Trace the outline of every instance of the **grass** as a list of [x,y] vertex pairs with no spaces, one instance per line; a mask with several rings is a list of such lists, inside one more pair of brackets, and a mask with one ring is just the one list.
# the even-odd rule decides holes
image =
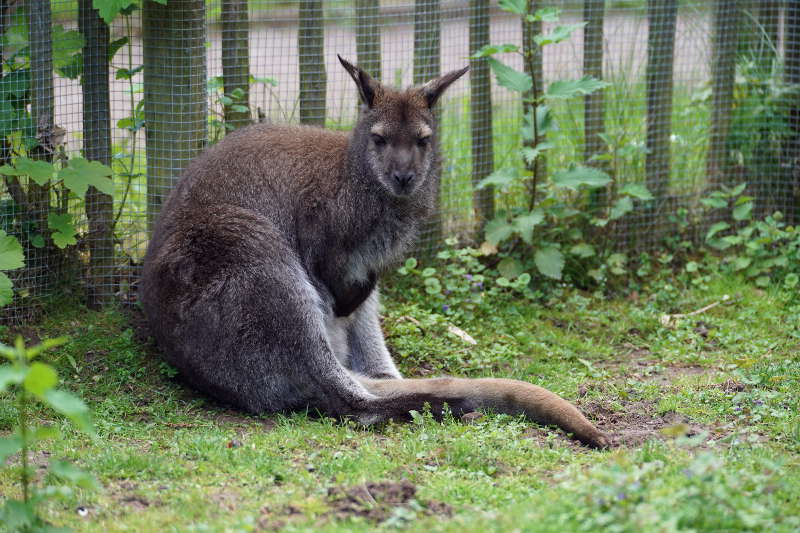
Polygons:
[[[621,446],[608,451],[590,451],[550,430],[507,416],[489,415],[470,424],[451,419],[438,423],[422,413],[411,423],[368,429],[300,414],[253,418],[207,401],[182,386],[146,340],[139,339],[129,317],[115,310],[99,313],[68,306],[54,310],[46,321],[23,332],[28,338],[69,334],[71,342],[50,356],[69,388],[83,396],[92,408],[99,436],[94,441],[65,428],[65,439],[46,443],[32,455],[40,464],[52,457],[66,458],[93,472],[104,488],[48,503],[44,514],[52,523],[86,531],[241,531],[280,529],[288,531],[498,531],[596,531],[753,530],[796,531],[800,524],[800,305],[792,295],[778,290],[759,291],[734,279],[720,279],[704,290],[683,291],[667,299],[654,288],[651,295],[602,301],[568,289],[540,304],[501,295],[475,310],[473,317],[440,314],[441,303],[402,278],[385,290],[384,327],[396,360],[407,375],[508,376],[539,383],[576,402],[597,423],[613,434]],[[733,295],[733,302],[665,328],[659,320],[663,313],[688,312],[723,297]],[[0,495],[18,496],[14,465],[0,471]],[[15,416],[8,397],[0,397],[0,433],[10,431]],[[478,340],[470,346],[446,331],[452,323]],[[40,421],[63,425],[51,412],[35,412]],[[80,505],[89,510],[85,518],[75,511]]]

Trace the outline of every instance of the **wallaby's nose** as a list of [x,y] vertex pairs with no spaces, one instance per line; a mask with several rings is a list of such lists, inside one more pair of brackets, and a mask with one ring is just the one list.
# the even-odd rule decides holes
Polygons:
[[392,176],[395,181],[402,187],[406,187],[415,177],[415,172],[408,170],[410,171],[393,171]]

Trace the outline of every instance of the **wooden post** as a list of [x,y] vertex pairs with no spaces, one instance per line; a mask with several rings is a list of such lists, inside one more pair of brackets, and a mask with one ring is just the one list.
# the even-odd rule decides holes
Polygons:
[[[470,80],[470,102],[472,181],[473,187],[494,170],[491,80],[488,58],[471,59]],[[485,0],[470,0],[469,37],[469,51],[470,56],[489,43],[490,39],[490,22],[489,3]],[[494,218],[494,191],[492,187],[479,190],[473,189],[473,209],[476,219],[479,238],[483,239],[483,231],[486,224]]]
[[741,9],[737,0],[716,0],[713,7],[711,64],[712,94],[711,123],[707,161],[707,181],[710,189],[716,189],[723,184],[728,184],[727,173],[727,140],[730,127],[734,85],[739,22]]
[[[109,73],[109,28],[92,5],[92,0],[79,0],[79,28],[84,37],[82,90],[83,100],[83,145],[85,158],[107,165],[111,165],[111,151]],[[91,186],[86,193],[85,202],[89,228],[88,241],[90,256],[90,265],[88,302],[91,307],[99,307],[113,302],[114,247],[113,198]]]
[[170,0],[166,6],[151,0],[144,0],[142,21],[143,27],[144,96],[145,102],[148,203],[148,225],[150,230],[162,203],[190,160],[200,153],[206,144],[207,130],[205,19],[205,2],[201,0]]
[[[777,206],[787,217],[788,223],[797,224],[800,220],[800,99],[796,96],[790,101],[787,113],[791,134],[784,143],[784,158],[783,163],[784,175],[773,194],[777,200]],[[800,2],[792,1],[787,4],[785,19],[784,36],[785,47],[784,54],[785,67],[784,80],[787,85],[794,86],[800,85]]]
[[327,80],[324,62],[325,53],[324,48],[324,28],[323,5],[322,0],[300,0],[298,38],[299,68],[299,104],[300,122],[304,124],[312,124],[324,126],[326,114],[326,86]]
[[[222,0],[222,56],[223,88],[224,94],[229,97],[237,90],[243,92],[243,97],[235,98],[233,104],[224,106],[224,116],[225,124],[237,128],[251,124],[251,114],[249,108],[249,79],[250,75],[249,64],[249,39],[248,6],[247,0]],[[245,106],[248,110],[236,110],[233,106]]]
[[[584,9],[583,20],[588,23],[584,28],[583,57],[583,74],[599,79],[603,79],[604,30],[605,0],[584,0]],[[592,161],[593,157],[603,154],[606,150],[605,144],[600,136],[605,131],[604,108],[604,94],[601,89],[584,97],[584,161],[586,165],[606,170],[608,166],[599,161]],[[604,187],[592,190],[590,198],[590,208],[595,210],[604,207],[607,201],[607,191]]]
[[359,67],[368,73],[376,80],[381,80],[381,31],[379,21],[379,0],[355,0],[357,62]]

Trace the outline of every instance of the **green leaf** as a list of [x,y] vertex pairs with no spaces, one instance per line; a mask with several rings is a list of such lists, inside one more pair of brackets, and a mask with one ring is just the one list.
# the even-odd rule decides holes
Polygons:
[[54,67],[58,70],[64,66],[72,64],[74,55],[82,50],[85,44],[85,40],[82,34],[78,31],[73,29],[67,30],[61,24],[52,25],[52,37],[54,45],[52,48],[52,59]]
[[[93,6],[98,12],[101,17],[107,24],[111,24],[114,19],[121,11],[135,3],[135,0],[93,0]],[[166,0],[163,2],[158,2],[166,5]]]
[[732,214],[733,219],[737,221],[749,220],[751,218],[754,205],[752,201],[748,201],[734,207]]
[[38,396],[44,395],[47,391],[52,389],[58,383],[58,376],[54,369],[48,365],[40,362],[34,362],[31,366],[23,382],[25,389]]
[[417,265],[418,264],[416,259],[412,257],[407,259],[404,264],[405,268],[410,269],[414,269]]
[[0,230],[0,270],[13,270],[24,266],[24,255],[22,247],[16,237],[7,235],[5,231]]
[[55,168],[50,162],[34,160],[21,156],[16,159],[15,166],[20,175],[27,175],[39,185],[44,185],[52,179],[55,172]]
[[11,499],[7,499],[4,506],[0,511],[0,521],[8,531],[20,532],[25,531],[30,531],[37,521],[35,512],[33,508],[33,504]]
[[548,277],[555,279],[561,279],[565,260],[561,251],[557,248],[552,246],[537,250],[534,257],[534,261],[540,273]]
[[602,81],[590,76],[585,76],[577,80],[561,80],[551,83],[544,95],[545,98],[556,99],[566,99],[581,95],[585,95],[590,94],[599,89],[605,88],[610,85],[608,82]]
[[32,360],[45,351],[64,344],[70,339],[63,335],[62,337],[50,338],[45,339],[39,344],[27,348],[28,358]]
[[721,221],[714,224],[710,227],[706,235],[705,239],[708,243],[718,232],[723,231],[731,227],[729,224]]
[[740,195],[745,189],[748,183],[744,182],[736,186],[730,191],[729,196],[734,197]]
[[519,233],[524,242],[528,244],[532,244],[534,227],[544,221],[544,214],[543,210],[539,208],[535,208],[530,213],[515,217],[514,218],[512,223],[515,231]]
[[519,46],[514,44],[503,44],[499,45],[486,45],[473,54],[470,58],[477,59],[491,56],[498,53],[503,53],[516,52],[519,48]]
[[543,141],[533,148],[528,146],[521,148],[520,152],[524,159],[527,164],[531,164],[545,151],[554,147],[552,143],[545,141]]
[[521,177],[517,169],[509,166],[500,168],[483,179],[474,187],[478,190],[491,186],[496,186],[503,188],[507,187],[520,181]]
[[700,203],[707,207],[712,209],[719,208],[723,208],[728,205],[728,201],[725,197],[715,195],[705,198],[700,199]]
[[539,34],[534,36],[534,40],[538,46],[544,46],[550,44],[555,44],[563,41],[569,39],[573,32],[578,29],[582,28],[588,24],[587,22],[581,22],[579,23],[556,26],[550,34]]
[[577,256],[582,258],[586,258],[593,257],[596,253],[594,247],[589,244],[585,243],[580,243],[575,245],[570,248],[570,253]]
[[520,262],[515,259],[510,257],[506,257],[497,265],[498,272],[504,277],[510,280],[514,279],[523,273],[523,268]]
[[22,441],[19,435],[14,434],[10,436],[0,438],[0,465],[4,464],[8,457],[20,451],[22,447]]
[[561,11],[559,8],[551,7],[546,7],[535,11],[533,15],[528,17],[530,21],[535,22],[535,21],[550,22],[556,22],[560,19]]
[[620,190],[619,194],[629,196],[636,198],[640,200],[647,201],[654,199],[654,197],[644,184],[629,183],[623,186]]
[[59,171],[59,177],[63,180],[65,185],[80,198],[84,198],[89,186],[95,186],[99,191],[112,196],[114,192],[114,186],[113,181],[109,178],[113,173],[111,168],[97,161],[89,161],[79,157],[70,159],[67,167],[63,168]]
[[527,11],[527,0],[499,0],[498,4],[500,8],[504,11],[512,13],[519,15],[525,15]]
[[626,196],[619,198],[611,208],[609,214],[609,220],[616,220],[620,218],[633,210],[633,202],[631,198]]
[[94,430],[89,417],[89,410],[85,403],[78,397],[66,391],[55,389],[51,389],[43,395],[44,402],[56,411],[66,416],[80,429],[89,434],[93,434]]
[[569,188],[575,190],[584,185],[590,188],[597,188],[605,186],[613,180],[604,172],[595,168],[578,165],[570,169],[558,171],[552,175],[552,182],[558,186]]
[[28,90],[30,86],[30,69],[20,69],[22,70],[13,71],[6,74],[0,79],[0,94],[7,95],[12,95],[18,98],[22,98]]
[[61,249],[69,245],[73,245],[77,243],[75,236],[77,230],[72,223],[72,216],[68,213],[59,215],[51,212],[48,216],[48,227],[54,231],[51,236],[54,243]]
[[0,393],[5,392],[10,385],[19,385],[25,379],[26,373],[25,369],[9,365],[0,366]]
[[98,489],[99,485],[93,476],[87,472],[66,461],[60,460],[54,460],[49,463],[49,471],[55,475],[80,487],[86,489]]
[[10,278],[4,273],[0,271],[0,307],[4,306],[10,303],[13,299],[13,284]]
[[485,239],[491,244],[496,246],[496,245],[510,237],[513,233],[514,229],[512,225],[508,223],[505,217],[498,217],[487,223],[485,229]]
[[516,92],[525,93],[531,90],[532,86],[532,81],[531,76],[523,72],[520,72],[508,66],[494,58],[489,58],[488,61],[495,74],[498,84],[501,86]]
[[31,245],[35,247],[40,249],[44,247],[46,244],[44,237],[41,234],[37,233],[32,236],[30,241]]
[[733,270],[738,271],[743,270],[750,266],[752,259],[748,257],[744,256],[739,256],[734,259],[733,264]]
[[766,288],[770,283],[770,278],[767,276],[759,276],[755,281],[756,286],[757,286],[761,288]]

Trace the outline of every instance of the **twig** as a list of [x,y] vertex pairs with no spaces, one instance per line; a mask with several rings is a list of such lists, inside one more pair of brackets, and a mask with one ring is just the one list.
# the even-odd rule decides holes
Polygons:
[[723,295],[722,300],[712,303],[694,311],[688,313],[670,314],[665,314],[660,317],[660,321],[663,326],[668,327],[674,324],[679,319],[700,314],[705,312],[721,304],[730,300],[730,296],[726,294],[727,295]]

